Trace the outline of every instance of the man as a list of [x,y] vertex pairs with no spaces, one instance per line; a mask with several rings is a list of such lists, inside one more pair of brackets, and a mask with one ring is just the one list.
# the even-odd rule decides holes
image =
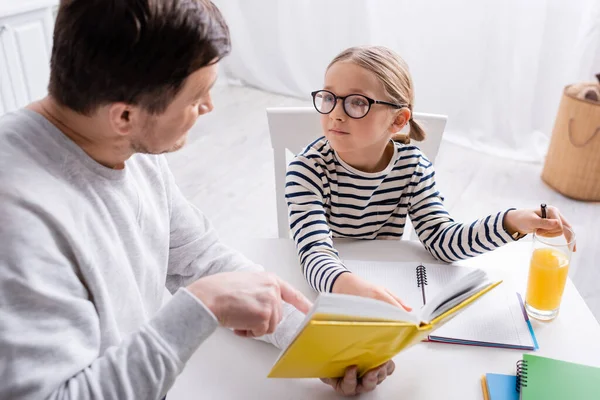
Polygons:
[[[48,97],[0,119],[0,398],[21,399],[162,399],[193,352],[220,324],[243,336],[260,337],[281,348],[287,344],[303,317],[311,304],[295,289],[220,243],[205,216],[183,198],[161,153],[180,149],[197,117],[213,110],[209,91],[216,78],[216,63],[230,51],[228,28],[214,4],[199,0],[62,0],[56,21]],[[355,368],[349,368],[344,379],[324,380],[341,393],[350,395],[374,389],[395,367],[390,361],[358,380]],[[164,285],[175,295],[161,308]]]

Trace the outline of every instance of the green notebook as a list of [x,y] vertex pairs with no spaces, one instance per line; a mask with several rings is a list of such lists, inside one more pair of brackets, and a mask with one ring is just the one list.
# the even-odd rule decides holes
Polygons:
[[600,400],[600,368],[587,366],[528,354],[523,354],[523,360],[517,363],[517,391],[520,387],[521,400],[563,400],[567,399],[588,400]]

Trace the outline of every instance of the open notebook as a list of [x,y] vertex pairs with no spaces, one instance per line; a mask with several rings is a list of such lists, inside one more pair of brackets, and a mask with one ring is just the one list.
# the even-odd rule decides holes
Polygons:
[[[505,284],[497,288],[467,310],[446,324],[427,338],[431,341],[444,343],[529,350],[536,350],[538,346],[532,327],[524,310],[521,298],[510,286]],[[420,263],[343,260],[346,267],[354,273],[373,283],[387,288],[416,310],[426,305],[428,300],[433,298],[449,283],[470,273],[474,268],[452,265]]]

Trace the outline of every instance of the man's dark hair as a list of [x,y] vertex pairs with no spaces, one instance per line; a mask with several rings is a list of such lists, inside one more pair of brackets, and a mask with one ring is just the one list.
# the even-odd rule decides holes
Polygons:
[[220,59],[229,53],[231,47],[228,28],[219,10],[209,0],[61,0],[55,26],[51,63],[49,93],[60,103],[82,114],[89,114],[99,106],[115,102],[122,102],[140,106],[152,114],[162,113],[181,89],[185,80],[191,73]]

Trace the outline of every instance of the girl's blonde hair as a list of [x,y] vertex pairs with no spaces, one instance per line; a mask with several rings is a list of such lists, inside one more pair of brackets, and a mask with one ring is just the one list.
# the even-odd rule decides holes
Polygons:
[[338,62],[345,61],[351,62],[375,74],[379,80],[383,83],[385,91],[390,101],[398,104],[406,104],[411,112],[411,116],[409,120],[410,128],[409,135],[401,134],[395,134],[391,139],[408,144],[412,138],[417,141],[421,141],[425,139],[425,132],[417,122],[412,118],[412,112],[414,101],[414,90],[412,80],[407,63],[397,54],[388,48],[381,46],[360,46],[349,48],[343,51],[334,58],[327,68],[328,69],[334,64]]

